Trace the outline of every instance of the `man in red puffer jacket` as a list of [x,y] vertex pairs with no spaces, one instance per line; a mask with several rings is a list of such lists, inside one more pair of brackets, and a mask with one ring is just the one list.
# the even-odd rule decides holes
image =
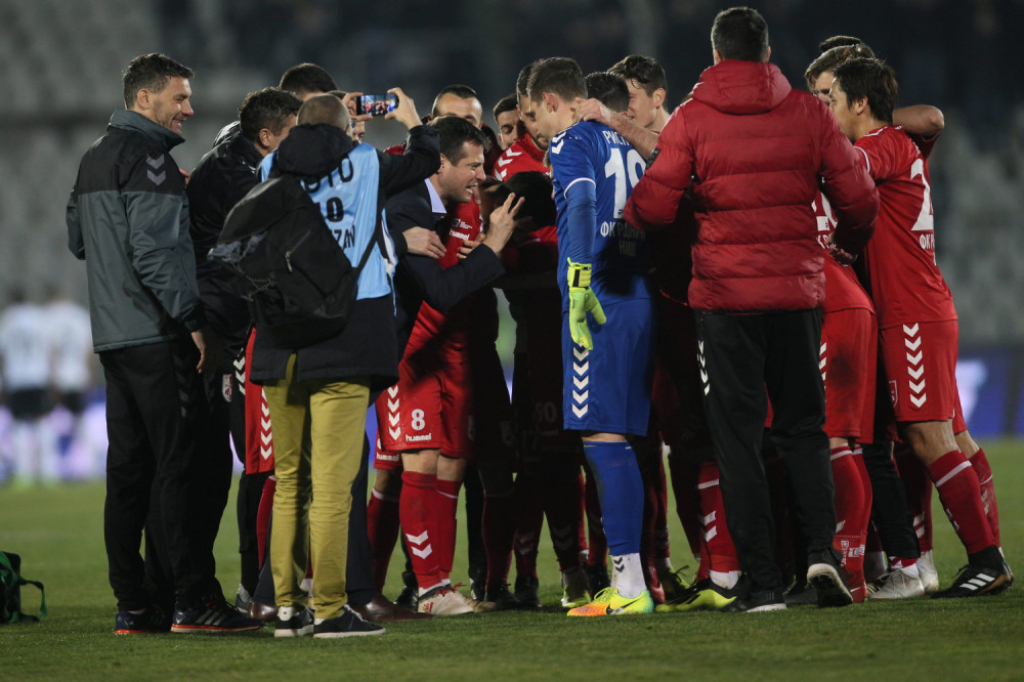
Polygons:
[[824,393],[818,367],[824,285],[824,252],[816,240],[816,222],[811,207],[820,186],[829,198],[838,221],[833,240],[842,256],[858,253],[870,237],[879,202],[875,189],[825,107],[808,93],[795,91],[769,59],[767,26],[760,14],[750,8],[732,8],[717,15],[712,31],[715,65],[704,72],[688,100],[676,110],[662,133],[645,174],[626,206],[625,217],[630,225],[650,229],[674,224],[684,191],[692,188],[699,230],[692,251],[694,276],[687,295],[697,320],[698,352],[705,404],[716,448],[727,519],[745,574],[727,611],[764,611],[784,608],[780,571],[773,561],[774,531],[764,471],[759,454],[768,397],[774,409],[772,437],[791,477],[792,501],[808,541],[808,581],[817,588],[819,606],[843,606],[852,601],[832,545],[836,522],[827,438],[824,433]]

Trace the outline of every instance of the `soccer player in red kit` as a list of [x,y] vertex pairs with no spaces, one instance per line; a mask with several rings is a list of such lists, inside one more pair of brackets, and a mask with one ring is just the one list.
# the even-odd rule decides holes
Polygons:
[[908,443],[934,483],[943,506],[968,554],[969,564],[948,589],[934,593],[933,598],[967,597],[1001,592],[1012,584],[1012,575],[997,546],[984,509],[978,475],[956,443],[951,421],[956,411],[955,369],[958,339],[957,317],[952,298],[935,260],[935,237],[927,162],[904,130],[891,124],[898,88],[894,70],[876,59],[856,59],[835,67],[829,105],[877,186],[881,202],[874,235],[864,253],[868,289],[876,305],[880,334],[880,350],[901,439]]
[[[401,452],[402,488],[399,510],[421,594],[419,610],[441,616],[472,612],[474,605],[448,586],[454,550],[457,503],[468,458],[472,456],[471,426],[473,383],[466,349],[472,296],[454,307],[446,316],[423,305],[401,362],[399,383],[383,393],[377,403],[380,442],[375,468],[394,471],[399,465],[393,459],[395,452]],[[441,266],[452,264],[459,247],[479,231],[479,221],[472,225],[460,218],[460,206],[473,202],[473,191],[483,177],[485,135],[474,130],[472,138],[451,152],[452,159],[442,153],[442,168],[429,180],[434,214],[447,213],[449,245]],[[383,506],[390,488],[383,482],[393,477],[378,471],[373,507]],[[369,522],[380,530],[383,512],[372,508]],[[391,547],[374,545],[375,558],[393,548],[393,538]],[[433,124],[446,126],[444,116]],[[387,512],[395,512],[393,503]]]
[[[853,445],[854,464],[865,464],[863,472],[870,474],[863,488],[870,493],[878,537],[884,550],[856,558],[866,566],[870,557],[870,584],[866,587],[873,600],[915,597],[938,590],[938,578],[934,570],[927,571],[924,552],[926,542],[930,550],[930,533],[914,534],[916,519],[931,518],[917,510],[913,515],[907,498],[925,500],[930,511],[931,482],[922,466],[907,448],[908,456],[901,464],[902,476],[898,474],[890,453],[886,425],[891,419],[891,406],[887,398],[879,400],[876,395],[871,416],[879,424],[871,435],[875,442],[863,437]],[[810,91],[827,105],[836,66],[851,59],[862,57],[874,58],[873,50],[858,39],[848,36],[837,36],[824,40],[819,46],[823,53],[806,69],[805,76]],[[937,136],[943,128],[942,111],[927,105],[916,105],[893,110],[893,123],[904,128],[926,160]],[[853,508],[856,490],[840,481],[837,485],[837,506],[842,506],[844,514]],[[840,270],[831,267],[826,270],[826,307],[834,289],[847,284],[845,280],[831,281]],[[841,349],[833,345],[825,349],[828,354],[856,349],[849,346]],[[827,410],[838,406],[838,399],[828,398]],[[889,571],[885,567],[885,551],[889,553]],[[822,357],[823,362],[828,363],[829,357]],[[826,392],[831,387],[826,379]]]

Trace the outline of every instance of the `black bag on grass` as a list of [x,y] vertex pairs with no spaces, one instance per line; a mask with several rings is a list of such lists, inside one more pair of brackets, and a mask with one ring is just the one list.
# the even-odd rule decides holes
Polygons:
[[[47,618],[44,587],[42,583],[22,578],[20,574],[21,559],[19,555],[0,551],[0,624],[23,622],[36,622],[41,618]],[[35,616],[22,613],[20,587],[24,585],[32,585],[40,589],[41,596],[40,616]]]
[[209,258],[227,267],[248,285],[248,296],[256,326],[280,348],[297,349],[320,342],[337,335],[344,329],[357,295],[359,275],[376,243],[375,239],[370,240],[358,266],[354,268],[326,223],[320,210],[294,176],[272,172],[269,178],[255,187],[229,212],[217,245],[210,251]]

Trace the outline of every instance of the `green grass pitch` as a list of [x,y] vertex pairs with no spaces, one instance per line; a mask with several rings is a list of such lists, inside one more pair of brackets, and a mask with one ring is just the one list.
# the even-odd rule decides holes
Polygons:
[[[107,580],[102,534],[103,483],[88,483],[24,492],[0,489],[0,549],[22,554],[24,575],[46,583],[50,618],[44,623],[0,626],[0,680],[145,680],[265,679],[502,680],[648,679],[707,680],[854,680],[863,679],[978,680],[1024,680],[1024,577],[1004,595],[952,602],[913,601],[825,610],[807,607],[766,614],[693,613],[607,619],[569,619],[554,605],[538,613],[496,613],[391,625],[384,637],[336,640],[274,639],[270,629],[247,635],[157,635],[118,637],[113,635],[115,604]],[[984,444],[996,476],[1003,542],[1009,562],[1024,576],[1024,444],[1007,441]],[[962,549],[939,507],[935,507],[936,563],[945,587],[964,560]],[[219,578],[232,594],[238,580],[237,536],[232,495],[217,546]],[[544,602],[555,605],[559,594],[557,567],[545,531],[539,564]],[[672,516],[673,559],[677,566],[687,563],[682,529]],[[394,561],[385,593],[397,594],[401,555]],[[465,580],[465,545],[459,541],[455,577]],[[26,587],[23,598],[28,612],[38,609],[38,591]]]

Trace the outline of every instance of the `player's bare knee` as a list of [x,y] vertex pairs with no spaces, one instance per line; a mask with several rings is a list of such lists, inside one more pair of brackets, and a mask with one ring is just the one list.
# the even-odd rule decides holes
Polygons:
[[951,451],[958,449],[951,427],[948,422],[940,421],[929,421],[908,423],[901,425],[900,432],[910,445],[918,459],[927,465],[932,463]]
[[437,476],[443,480],[454,481],[463,481],[465,474],[465,470],[468,463],[466,459],[450,457],[443,454],[436,455],[435,463]]

